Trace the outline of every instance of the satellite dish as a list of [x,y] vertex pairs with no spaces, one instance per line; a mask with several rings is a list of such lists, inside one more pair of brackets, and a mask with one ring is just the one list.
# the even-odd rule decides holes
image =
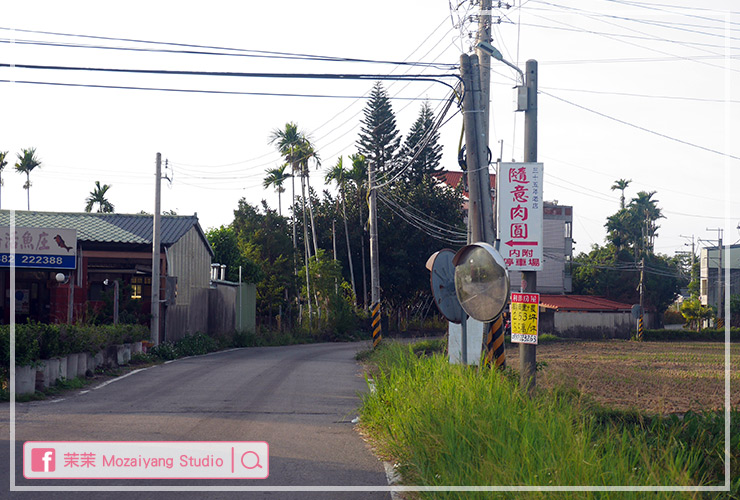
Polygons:
[[427,261],[426,266],[431,272],[431,285],[434,301],[440,312],[448,321],[458,324],[462,323],[463,315],[463,310],[456,295],[454,278],[455,272],[455,267],[452,262],[456,252],[449,249],[443,249],[433,254]]

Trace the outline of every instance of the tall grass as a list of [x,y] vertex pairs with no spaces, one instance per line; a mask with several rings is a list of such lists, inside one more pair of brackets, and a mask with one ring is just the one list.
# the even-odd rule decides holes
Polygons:
[[[373,390],[363,400],[361,419],[364,430],[374,439],[378,452],[397,463],[405,484],[435,486],[514,486],[527,485],[550,486],[682,486],[704,484],[723,479],[722,472],[712,475],[705,470],[706,453],[716,454],[717,450],[688,446],[685,439],[681,439],[680,426],[658,425],[647,428],[608,418],[575,391],[558,391],[540,394],[532,400],[522,394],[513,378],[492,370],[452,365],[441,355],[417,356],[412,347],[388,344],[370,358],[375,364]],[[699,493],[671,492],[654,493],[556,492],[499,493],[497,498],[610,498],[702,498]],[[491,493],[434,492],[420,494],[435,498],[491,498]]]

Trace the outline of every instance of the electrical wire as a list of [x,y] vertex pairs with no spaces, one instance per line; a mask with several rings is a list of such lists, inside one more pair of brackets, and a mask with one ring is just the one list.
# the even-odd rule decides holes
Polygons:
[[570,105],[616,122],[663,138],[708,152],[733,159],[740,160],[740,157],[693,143],[664,134],[632,123],[589,108],[575,103],[554,95],[548,92],[540,90],[537,94],[543,94],[547,96]]

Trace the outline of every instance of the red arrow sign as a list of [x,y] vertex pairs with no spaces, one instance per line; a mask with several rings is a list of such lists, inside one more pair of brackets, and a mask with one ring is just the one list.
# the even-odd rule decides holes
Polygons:
[[504,243],[507,245],[512,246],[537,246],[538,242],[536,241],[516,241],[510,240]]

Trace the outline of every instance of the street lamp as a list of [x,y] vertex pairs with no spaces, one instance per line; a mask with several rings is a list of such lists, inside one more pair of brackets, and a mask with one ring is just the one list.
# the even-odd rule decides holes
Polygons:
[[522,80],[522,84],[524,84],[525,80],[524,74],[520,68],[504,59],[500,51],[488,42],[482,41],[477,44],[476,48],[479,48],[487,53],[492,57],[497,60],[505,64],[518,72]]

